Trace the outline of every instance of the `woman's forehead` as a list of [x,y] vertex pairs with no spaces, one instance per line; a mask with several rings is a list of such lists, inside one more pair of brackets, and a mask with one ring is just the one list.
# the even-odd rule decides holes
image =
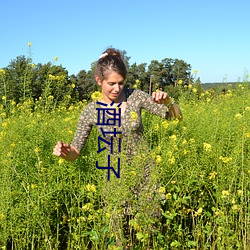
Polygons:
[[105,76],[105,80],[107,81],[111,81],[118,82],[125,80],[124,79],[122,75],[114,71],[109,71]]

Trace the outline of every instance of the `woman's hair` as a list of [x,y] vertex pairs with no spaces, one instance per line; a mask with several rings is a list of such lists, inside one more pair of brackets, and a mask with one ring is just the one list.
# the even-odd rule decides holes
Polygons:
[[127,74],[127,70],[122,54],[119,50],[112,48],[108,48],[107,50],[103,52],[96,64],[95,67],[95,76],[98,76],[100,79],[102,81],[107,78],[108,74],[110,71],[114,71],[121,75],[124,79],[125,81]]

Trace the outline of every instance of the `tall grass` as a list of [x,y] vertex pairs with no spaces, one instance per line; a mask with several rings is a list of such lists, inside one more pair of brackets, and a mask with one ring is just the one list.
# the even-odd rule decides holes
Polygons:
[[[9,116],[1,105],[0,146],[1,155],[0,182],[0,248],[5,249],[124,249],[117,246],[119,242],[124,246],[129,246],[133,249],[249,249],[250,241],[249,237],[250,229],[249,211],[250,183],[250,90],[248,84],[239,84],[236,89],[231,89],[220,95],[214,96],[208,91],[199,95],[194,92],[188,95],[183,93],[179,101],[184,117],[182,121],[167,121],[145,112],[143,116],[146,137],[151,149],[150,155],[143,152],[129,161],[122,155],[120,180],[111,174],[111,181],[107,182],[107,172],[95,168],[96,159],[105,164],[105,155],[97,154],[97,131],[94,129],[79,159],[74,162],[66,162],[52,155],[54,144],[59,140],[71,142],[80,114],[86,103],[68,106],[62,104],[56,109],[52,98],[46,102],[46,110],[39,101],[35,104],[28,100],[21,105],[10,102],[8,108]],[[140,198],[134,196],[130,190],[142,180],[143,168],[152,158],[155,162],[151,168],[151,181],[148,189],[141,192]],[[148,202],[148,194],[155,186],[162,199],[158,201],[160,205],[160,216],[152,216],[154,199]],[[132,209],[129,215],[124,215],[124,206],[131,204]]]

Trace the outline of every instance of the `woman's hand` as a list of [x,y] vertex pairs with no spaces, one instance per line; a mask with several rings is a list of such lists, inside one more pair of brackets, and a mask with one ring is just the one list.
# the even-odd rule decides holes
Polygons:
[[169,105],[167,104],[171,103],[171,100],[168,94],[168,93],[160,91],[156,91],[158,92],[154,92],[153,91],[152,96],[153,101],[159,104],[164,104]]
[[55,146],[53,150],[53,154],[64,159],[68,161],[72,161],[76,159],[77,159],[80,154],[80,152],[75,148],[72,145],[58,141]]
[[169,110],[169,114],[170,118],[176,118],[180,120],[182,119],[182,113],[178,105],[172,101],[167,92],[157,91],[152,93],[152,97],[153,101],[159,104],[163,104],[167,105]]
[[69,154],[71,150],[70,149],[70,145],[68,144],[66,144],[60,141],[58,141],[54,148],[53,153],[55,155],[59,157],[65,158]]

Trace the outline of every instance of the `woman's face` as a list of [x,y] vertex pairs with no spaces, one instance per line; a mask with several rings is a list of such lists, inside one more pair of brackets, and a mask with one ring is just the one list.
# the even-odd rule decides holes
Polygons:
[[99,77],[96,77],[96,83],[102,87],[103,100],[107,102],[114,101],[119,101],[119,97],[124,87],[124,78],[119,74],[117,72],[111,71],[103,81],[100,80]]

